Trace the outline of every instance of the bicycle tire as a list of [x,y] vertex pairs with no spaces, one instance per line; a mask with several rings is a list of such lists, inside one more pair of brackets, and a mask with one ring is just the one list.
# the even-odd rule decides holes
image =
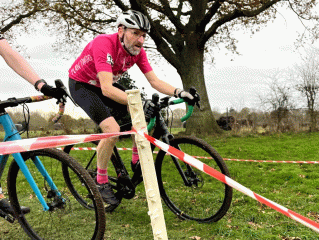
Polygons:
[[[81,158],[77,157],[76,158],[80,163],[83,166],[85,166],[85,170],[89,173],[92,178],[95,179],[97,174],[96,165],[96,149],[93,154],[92,151],[83,151],[86,152],[81,154]],[[80,204],[89,209],[92,209],[92,205],[88,203],[86,199],[85,199],[80,195],[78,195],[77,191],[68,175],[67,167],[63,167],[63,174],[66,183],[74,196]],[[109,182],[117,198],[121,201],[122,197],[117,191],[118,187],[118,181],[116,172],[112,162],[111,160],[108,165],[108,174]],[[72,156],[73,154],[71,155],[71,151],[74,146],[75,145],[67,145],[63,150],[64,152]],[[115,210],[114,206],[105,206],[105,211],[107,212],[111,212]],[[94,147],[97,147],[99,141],[94,141],[90,144]],[[88,159],[93,161],[92,162],[88,164]],[[114,154],[111,156],[114,157]]]
[[[86,201],[86,199],[82,198],[77,192],[77,191],[73,185],[68,172],[68,168],[64,166],[62,169],[64,178],[67,185],[69,189],[73,195],[81,205],[89,209],[93,209],[93,206]],[[84,168],[90,175],[94,180],[96,176],[96,168],[91,168],[97,164],[90,164]],[[87,162],[86,156],[87,158],[88,156],[87,154],[82,154],[81,158],[84,158],[84,160],[77,158],[79,157],[74,157],[83,167]],[[71,150],[73,149],[74,145],[68,145],[64,147],[63,151],[67,154],[73,157],[71,154]],[[90,157],[94,158],[94,163],[96,163],[96,156],[93,155],[88,157]],[[95,147],[97,146],[98,142],[97,140],[96,142],[92,142]],[[96,154],[96,151],[94,151],[94,154]]]
[[[32,175],[48,205],[51,206],[49,211],[44,211],[36,196],[30,186],[20,169],[17,163],[13,161],[9,168],[8,177],[8,183],[9,197],[17,218],[23,229],[31,239],[103,239],[105,230],[105,224],[106,220],[102,198],[93,180],[84,168],[71,157],[62,151],[55,149],[46,149],[23,153],[22,155]],[[77,183],[78,194],[81,194],[91,201],[94,211],[89,210],[80,205],[68,188],[64,180],[62,172],[62,166],[67,166],[72,173],[69,177],[72,177],[73,184]],[[35,157],[39,158],[62,195],[63,201],[56,200],[59,199],[50,188],[44,178],[39,172],[32,161]],[[25,215],[21,214],[20,206],[30,206],[31,212]]]
[[[173,157],[160,150],[156,158],[156,170],[161,197],[169,209],[180,218],[184,220],[194,220],[201,223],[206,223],[215,222],[221,219],[227,212],[231,204],[232,198],[232,188],[201,171],[181,161],[179,163],[182,168],[184,174],[188,175],[187,179],[191,183],[191,186],[186,186],[173,161]],[[194,137],[178,137],[170,141],[170,145],[186,153],[191,156],[200,156],[205,158],[198,159],[229,177],[230,175],[227,167],[220,155],[209,144],[202,140]],[[188,166],[196,176],[191,177],[191,172],[185,171]]]

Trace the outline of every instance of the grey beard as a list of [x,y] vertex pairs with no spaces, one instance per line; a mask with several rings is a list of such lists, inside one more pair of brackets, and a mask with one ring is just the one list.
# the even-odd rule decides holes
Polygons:
[[126,49],[130,52],[130,54],[135,56],[139,54],[141,50],[134,50],[134,46],[131,46]]

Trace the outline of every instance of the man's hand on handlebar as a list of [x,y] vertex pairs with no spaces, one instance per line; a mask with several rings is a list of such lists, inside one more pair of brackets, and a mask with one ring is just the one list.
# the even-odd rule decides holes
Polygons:
[[191,99],[192,101],[194,97],[188,92],[178,88],[176,88],[174,92],[174,96],[177,98],[178,97],[183,99],[187,102],[191,101]]
[[194,106],[196,104],[200,109],[199,105],[200,97],[195,88],[191,87],[189,92],[187,92],[178,88],[175,89],[174,96],[182,99],[190,105]]

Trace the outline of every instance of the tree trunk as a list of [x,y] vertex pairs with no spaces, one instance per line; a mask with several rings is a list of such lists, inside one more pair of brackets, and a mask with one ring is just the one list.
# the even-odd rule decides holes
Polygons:
[[197,43],[193,41],[194,42],[188,41],[181,55],[184,60],[182,64],[180,69],[177,69],[181,77],[183,84],[183,88],[188,91],[190,87],[195,87],[197,91],[200,95],[200,104],[201,110],[194,106],[194,112],[191,118],[187,120],[186,127],[186,134],[203,135],[209,135],[223,132],[217,124],[215,119],[212,113],[206,89],[204,74],[203,62],[204,58],[204,51],[198,47]]
[[310,92],[306,95],[307,97],[308,107],[310,119],[310,123],[309,130],[311,132],[313,132],[317,131],[317,115],[315,109],[315,93],[311,92]]
[[310,109],[310,127],[309,131],[312,132],[318,131],[317,130],[317,115],[315,110],[314,109]]

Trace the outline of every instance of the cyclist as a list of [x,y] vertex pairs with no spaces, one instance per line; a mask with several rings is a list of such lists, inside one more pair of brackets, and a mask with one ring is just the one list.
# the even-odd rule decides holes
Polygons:
[[[27,62],[17,51],[13,50],[9,44],[4,37],[4,35],[0,33],[0,54],[8,65],[10,67],[18,74],[33,85],[34,85],[37,90],[42,92],[45,95],[54,97],[59,99],[63,96],[64,92],[60,89],[54,88],[47,84],[44,80],[40,78],[37,74]],[[2,192],[1,184],[0,186],[0,210],[4,211],[4,212],[9,214],[14,215],[13,209],[8,201]],[[23,213],[27,213],[30,212],[30,207],[21,207]]]
[[[148,32],[150,31],[150,23],[146,16],[137,11],[131,10],[123,13],[118,17],[117,22],[118,32],[110,35],[104,34],[99,35],[87,44],[80,56],[77,58],[69,70],[69,84],[70,92],[75,101],[102,130],[104,133],[113,132],[119,132],[120,128],[117,122],[111,114],[110,109],[114,109],[127,111],[128,102],[124,87],[117,83],[120,79],[121,75],[136,63],[154,89],[164,94],[173,96],[178,96],[189,100],[193,99],[192,95],[161,80],[156,76],[149,63],[143,45]],[[112,150],[118,138],[102,139],[97,147],[97,175],[96,182],[104,201],[109,205],[105,211],[113,211],[121,202],[117,199],[108,183],[107,168],[112,152]],[[139,159],[135,143],[133,140],[132,169],[134,172],[139,164]]]

